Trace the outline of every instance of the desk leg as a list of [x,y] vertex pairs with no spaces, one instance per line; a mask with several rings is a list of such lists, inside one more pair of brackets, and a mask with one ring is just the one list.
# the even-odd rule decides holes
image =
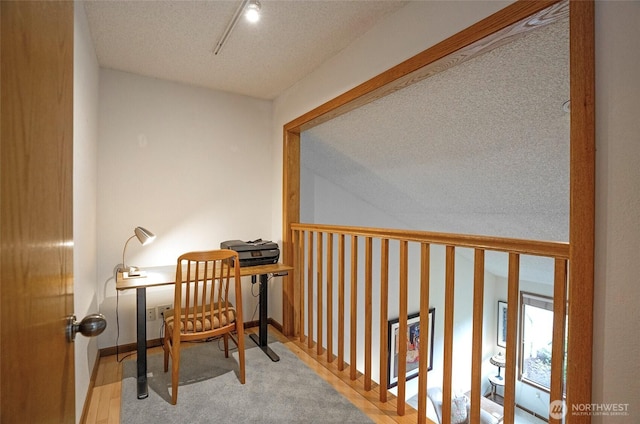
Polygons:
[[138,399],[143,399],[148,397],[147,375],[147,361],[146,338],[146,288],[137,288],[136,291],[137,317],[137,395]]
[[[250,338],[262,349],[265,354],[270,357],[272,361],[276,362],[280,360],[279,356],[268,347],[267,342],[267,319],[268,321],[267,313],[268,291],[268,274],[261,274],[260,277],[259,300],[259,332],[257,336],[251,333]],[[256,276],[252,276],[252,283],[255,283]]]

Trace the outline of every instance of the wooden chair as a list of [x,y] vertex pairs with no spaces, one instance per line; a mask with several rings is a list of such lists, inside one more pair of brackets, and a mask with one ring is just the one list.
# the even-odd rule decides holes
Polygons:
[[[232,339],[238,347],[239,367],[239,381],[245,384],[245,360],[240,271],[238,266],[232,268],[232,264],[240,264],[237,252],[230,250],[214,250],[210,251],[185,253],[177,259],[174,310],[166,311],[164,320],[165,328],[163,347],[164,351],[164,372],[168,371],[169,355],[172,359],[172,404],[177,404],[180,358],[180,343],[184,341],[202,340],[222,336],[224,340],[225,357],[229,356],[228,339]],[[235,288],[235,306],[229,302],[230,280],[234,280]],[[232,335],[235,331],[237,338]]]

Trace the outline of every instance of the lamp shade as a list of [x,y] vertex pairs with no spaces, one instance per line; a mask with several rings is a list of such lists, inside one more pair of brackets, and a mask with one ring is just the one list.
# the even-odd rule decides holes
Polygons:
[[495,366],[500,367],[504,367],[505,365],[505,356],[500,353],[493,355],[490,359],[490,363]]
[[125,254],[128,244],[133,238],[137,238],[142,245],[146,245],[150,243],[154,240],[156,236],[152,232],[142,227],[139,226],[134,229],[134,235],[130,236],[125,243],[122,254],[122,266],[117,270],[124,275],[122,278],[129,278],[138,277],[142,275],[137,267],[129,267],[125,265]]
[[135,235],[143,246],[150,243],[154,240],[156,236],[150,231],[142,227],[138,226],[134,230]]

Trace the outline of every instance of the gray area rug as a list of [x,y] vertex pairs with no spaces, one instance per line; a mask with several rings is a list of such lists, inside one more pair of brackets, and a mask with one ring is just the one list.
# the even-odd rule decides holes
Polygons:
[[281,343],[275,342],[268,344],[281,358],[279,362],[273,362],[248,338],[246,344],[246,382],[243,386],[238,379],[239,369],[236,352],[226,359],[218,341],[209,342],[182,349],[180,379],[177,405],[170,405],[171,383],[171,372],[163,373],[163,354],[148,355],[149,398],[138,400],[136,394],[136,360],[125,360],[123,367],[121,424],[165,423],[373,423],[370,419],[301,361]]

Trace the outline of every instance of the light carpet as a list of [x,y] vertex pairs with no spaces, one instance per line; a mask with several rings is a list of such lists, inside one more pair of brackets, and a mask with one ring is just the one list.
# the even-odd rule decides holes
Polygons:
[[148,355],[148,372],[149,398],[138,400],[136,393],[136,360],[127,360],[123,365],[121,424],[161,423],[325,423],[373,423],[370,419],[301,361],[281,343],[275,342],[268,344],[280,357],[280,361],[274,363],[248,338],[246,344],[246,382],[243,386],[238,379],[239,368],[236,351],[226,359],[218,341],[198,344],[182,349],[180,379],[177,405],[170,405],[171,385],[171,372],[163,373],[163,353]]

